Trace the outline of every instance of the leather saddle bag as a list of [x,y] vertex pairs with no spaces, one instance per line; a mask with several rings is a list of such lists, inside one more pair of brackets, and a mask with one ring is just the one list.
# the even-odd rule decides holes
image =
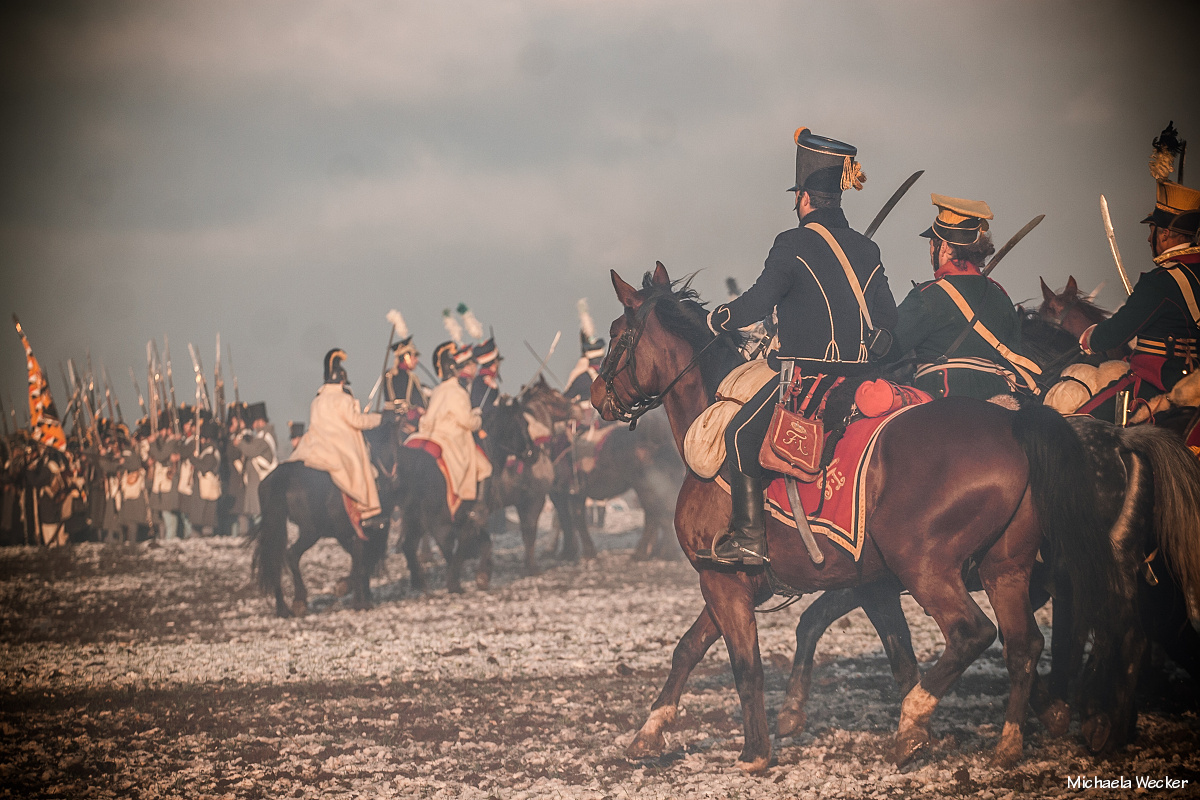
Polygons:
[[764,469],[792,476],[798,481],[807,483],[815,481],[821,473],[820,464],[824,448],[824,428],[822,420],[805,418],[800,413],[788,410],[783,404],[776,404],[768,431],[759,455],[759,460]]

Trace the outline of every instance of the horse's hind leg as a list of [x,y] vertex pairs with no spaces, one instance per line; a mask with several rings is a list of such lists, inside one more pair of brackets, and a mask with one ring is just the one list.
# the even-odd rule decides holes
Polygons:
[[1006,767],[1015,764],[1021,757],[1023,746],[1022,724],[1027,712],[1036,667],[1042,651],[1044,640],[1034,618],[1029,592],[1029,578],[1035,555],[1037,523],[1033,510],[1032,496],[1027,493],[1016,514],[1001,538],[988,552],[980,563],[979,574],[996,616],[1004,641],[1004,653],[1011,684],[1010,695],[1003,729],[994,757],[997,766]]
[[293,613],[297,616],[304,616],[308,611],[308,599],[307,590],[300,571],[300,558],[312,545],[317,540],[317,536],[302,528],[296,542],[289,547],[287,551],[286,562],[293,578],[293,599],[291,607]]
[[858,607],[859,602],[852,589],[824,591],[802,613],[796,628],[797,648],[788,682],[785,700],[777,718],[777,736],[782,737],[795,735],[803,731],[806,723],[806,713],[804,709],[809,695],[816,647],[821,636],[834,621]]
[[[891,756],[895,763],[901,766],[929,744],[929,721],[941,698],[968,667],[995,640],[996,628],[969,595],[958,569],[942,570],[942,575],[926,574],[901,575],[916,601],[932,616],[939,627],[946,642],[942,655],[903,700],[899,725]],[[917,563],[924,564],[927,559],[919,559]]]
[[489,587],[494,565],[493,560],[493,542],[489,531],[485,529],[480,531],[481,538],[477,566],[475,574],[476,587],[484,591]]
[[675,720],[681,695],[689,675],[720,635],[706,605],[694,623],[678,642],[673,653],[671,670],[659,695],[652,705],[650,715],[625,752],[629,758],[647,758],[661,755],[666,746],[663,728]]
[[537,561],[536,543],[537,539],[537,525],[545,498],[544,495],[540,497],[525,497],[517,506],[524,549],[524,575],[533,576],[539,574],[540,570]]

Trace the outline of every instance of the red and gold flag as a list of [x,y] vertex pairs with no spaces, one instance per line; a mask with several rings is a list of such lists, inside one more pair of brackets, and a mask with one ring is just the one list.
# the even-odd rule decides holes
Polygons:
[[66,437],[56,409],[43,371],[33,353],[31,347],[19,321],[14,314],[14,322],[24,347],[27,359],[30,421],[33,439],[62,452],[66,452]]

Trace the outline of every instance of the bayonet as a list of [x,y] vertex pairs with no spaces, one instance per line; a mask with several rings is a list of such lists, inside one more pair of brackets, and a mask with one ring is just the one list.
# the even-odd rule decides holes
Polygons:
[[221,357],[220,336],[219,331],[216,335],[216,349],[214,375],[214,413],[221,425],[224,427],[226,421],[225,414],[225,399],[223,378],[221,372]]
[[1031,231],[1043,220],[1045,215],[1041,214],[1032,219],[1002,246],[982,270],[982,275],[986,277],[1008,253],[1014,247]]
[[130,365],[129,370],[129,374],[136,393],[140,409],[143,416],[149,419],[149,414],[145,400],[137,381],[133,368]]
[[109,382],[106,370],[102,362],[101,367],[105,401],[108,411],[108,416],[111,424],[120,421],[114,411],[114,406],[110,382]]
[[240,398],[238,384],[238,380],[233,362],[231,346],[227,344],[227,348],[229,367],[233,380],[235,396],[235,404],[240,405]]
[[918,170],[902,183],[880,210],[864,232],[865,236],[870,239],[894,207],[907,192],[923,174],[924,170]]
[[174,432],[179,436],[182,432],[178,417],[178,407],[174,390],[172,368],[169,347],[169,342],[165,333],[164,335],[164,345],[165,367],[166,377],[169,394],[171,413]]
[[1106,198],[1101,193],[1100,200],[1101,213],[1107,239],[1115,264],[1127,294],[1132,294],[1132,286],[1123,264],[1119,251]]
[[202,365],[199,354],[194,345],[189,342],[188,347],[189,353],[193,366],[196,384],[196,400],[198,408],[202,404],[205,409],[212,413],[212,406]]

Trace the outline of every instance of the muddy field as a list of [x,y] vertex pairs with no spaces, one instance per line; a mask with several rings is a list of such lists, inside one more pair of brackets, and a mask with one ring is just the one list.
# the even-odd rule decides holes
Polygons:
[[[993,771],[987,758],[999,735],[1008,684],[998,644],[970,669],[933,718],[933,752],[900,770],[882,760],[886,743],[897,722],[899,698],[875,633],[860,611],[838,621],[822,641],[807,732],[774,742],[777,762],[764,777],[745,777],[732,766],[741,745],[740,712],[724,647],[716,645],[692,676],[664,758],[632,763],[622,756],[666,675],[673,646],[702,606],[694,574],[685,563],[634,563],[629,559],[638,514],[617,508],[599,538],[600,558],[582,565],[552,565],[538,578],[519,575],[519,539],[513,532],[497,538],[497,573],[490,590],[411,596],[400,555],[374,583],[378,606],[369,612],[348,611],[332,593],[350,561],[331,541],[317,546],[303,562],[315,596],[311,615],[280,621],[249,582],[249,551],[232,539],[188,540],[155,548],[84,545],[65,551],[10,549],[0,552],[0,797],[217,797],[262,798],[412,797],[517,798],[819,798],[1133,796],[1135,789],[1075,789],[1069,778],[1188,780],[1182,790],[1149,789],[1147,796],[1200,796],[1200,728],[1194,689],[1176,673],[1158,698],[1147,700],[1136,746],[1108,761],[1096,761],[1072,738],[1050,740],[1033,718],[1027,725],[1026,759],[1014,770]],[[770,710],[781,704],[801,604],[760,618]],[[927,662],[941,650],[937,628],[909,601],[907,606],[919,657]],[[1049,638],[1045,609],[1038,616]]]

